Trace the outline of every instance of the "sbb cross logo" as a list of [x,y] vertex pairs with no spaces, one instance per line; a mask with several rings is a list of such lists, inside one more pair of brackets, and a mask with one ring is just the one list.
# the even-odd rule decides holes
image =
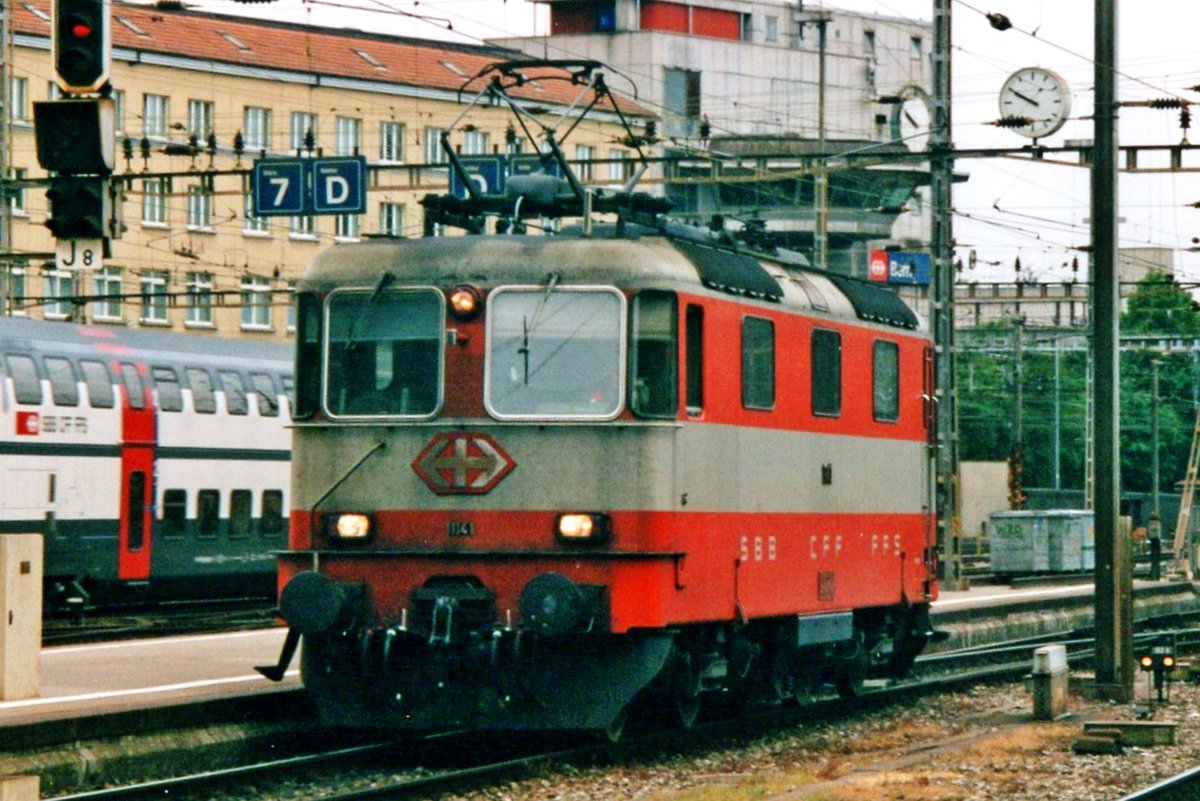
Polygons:
[[497,485],[517,464],[490,435],[478,432],[469,433],[443,433],[435,436],[412,463],[413,469],[436,494],[485,494]]
[[16,434],[19,436],[37,436],[40,432],[40,418],[38,413],[34,412],[17,412],[16,419]]

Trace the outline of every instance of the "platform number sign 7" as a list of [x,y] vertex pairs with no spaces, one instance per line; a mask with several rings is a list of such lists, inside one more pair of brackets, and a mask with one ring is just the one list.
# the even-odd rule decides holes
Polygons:
[[253,212],[257,217],[296,215],[306,213],[306,190],[305,183],[307,176],[306,161],[299,159],[267,159],[255,161],[252,175],[252,190]]

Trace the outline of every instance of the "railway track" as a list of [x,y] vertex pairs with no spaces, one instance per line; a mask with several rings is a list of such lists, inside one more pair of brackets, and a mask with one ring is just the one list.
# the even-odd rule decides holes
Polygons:
[[1156,783],[1148,787],[1123,797],[1120,801],[1194,801],[1200,797],[1200,766]]
[[268,627],[276,624],[274,603],[261,599],[234,599],[226,601],[177,602],[90,611],[80,618],[49,617],[43,621],[42,646],[54,646],[188,634],[209,633]]

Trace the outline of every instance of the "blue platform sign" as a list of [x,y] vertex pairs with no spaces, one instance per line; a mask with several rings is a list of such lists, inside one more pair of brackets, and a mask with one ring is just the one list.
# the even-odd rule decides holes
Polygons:
[[[499,195],[504,194],[507,158],[503,155],[490,155],[488,156],[461,156],[459,159],[470,180],[481,195]],[[468,197],[467,189],[462,178],[454,167],[449,166],[449,186],[451,194],[464,199]]]
[[254,162],[252,173],[252,201],[254,217],[294,215],[307,213],[307,164],[305,159],[261,159]]
[[366,211],[367,165],[365,157],[357,156],[320,158],[311,160],[312,188],[312,212],[318,214],[360,214]]

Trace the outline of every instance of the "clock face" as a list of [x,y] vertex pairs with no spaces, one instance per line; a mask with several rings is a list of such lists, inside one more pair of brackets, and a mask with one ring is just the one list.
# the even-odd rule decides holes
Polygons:
[[909,150],[916,151],[926,150],[930,140],[932,114],[928,95],[918,87],[908,87],[902,94],[903,100],[893,108],[891,120],[891,130],[892,138],[904,144]]
[[1020,69],[1010,76],[1002,87],[998,98],[1001,118],[1026,118],[1026,124],[1012,126],[1012,130],[1022,135],[1035,139],[1055,133],[1063,126],[1069,116],[1071,100],[1066,82],[1057,73],[1042,68],[1032,67]]

